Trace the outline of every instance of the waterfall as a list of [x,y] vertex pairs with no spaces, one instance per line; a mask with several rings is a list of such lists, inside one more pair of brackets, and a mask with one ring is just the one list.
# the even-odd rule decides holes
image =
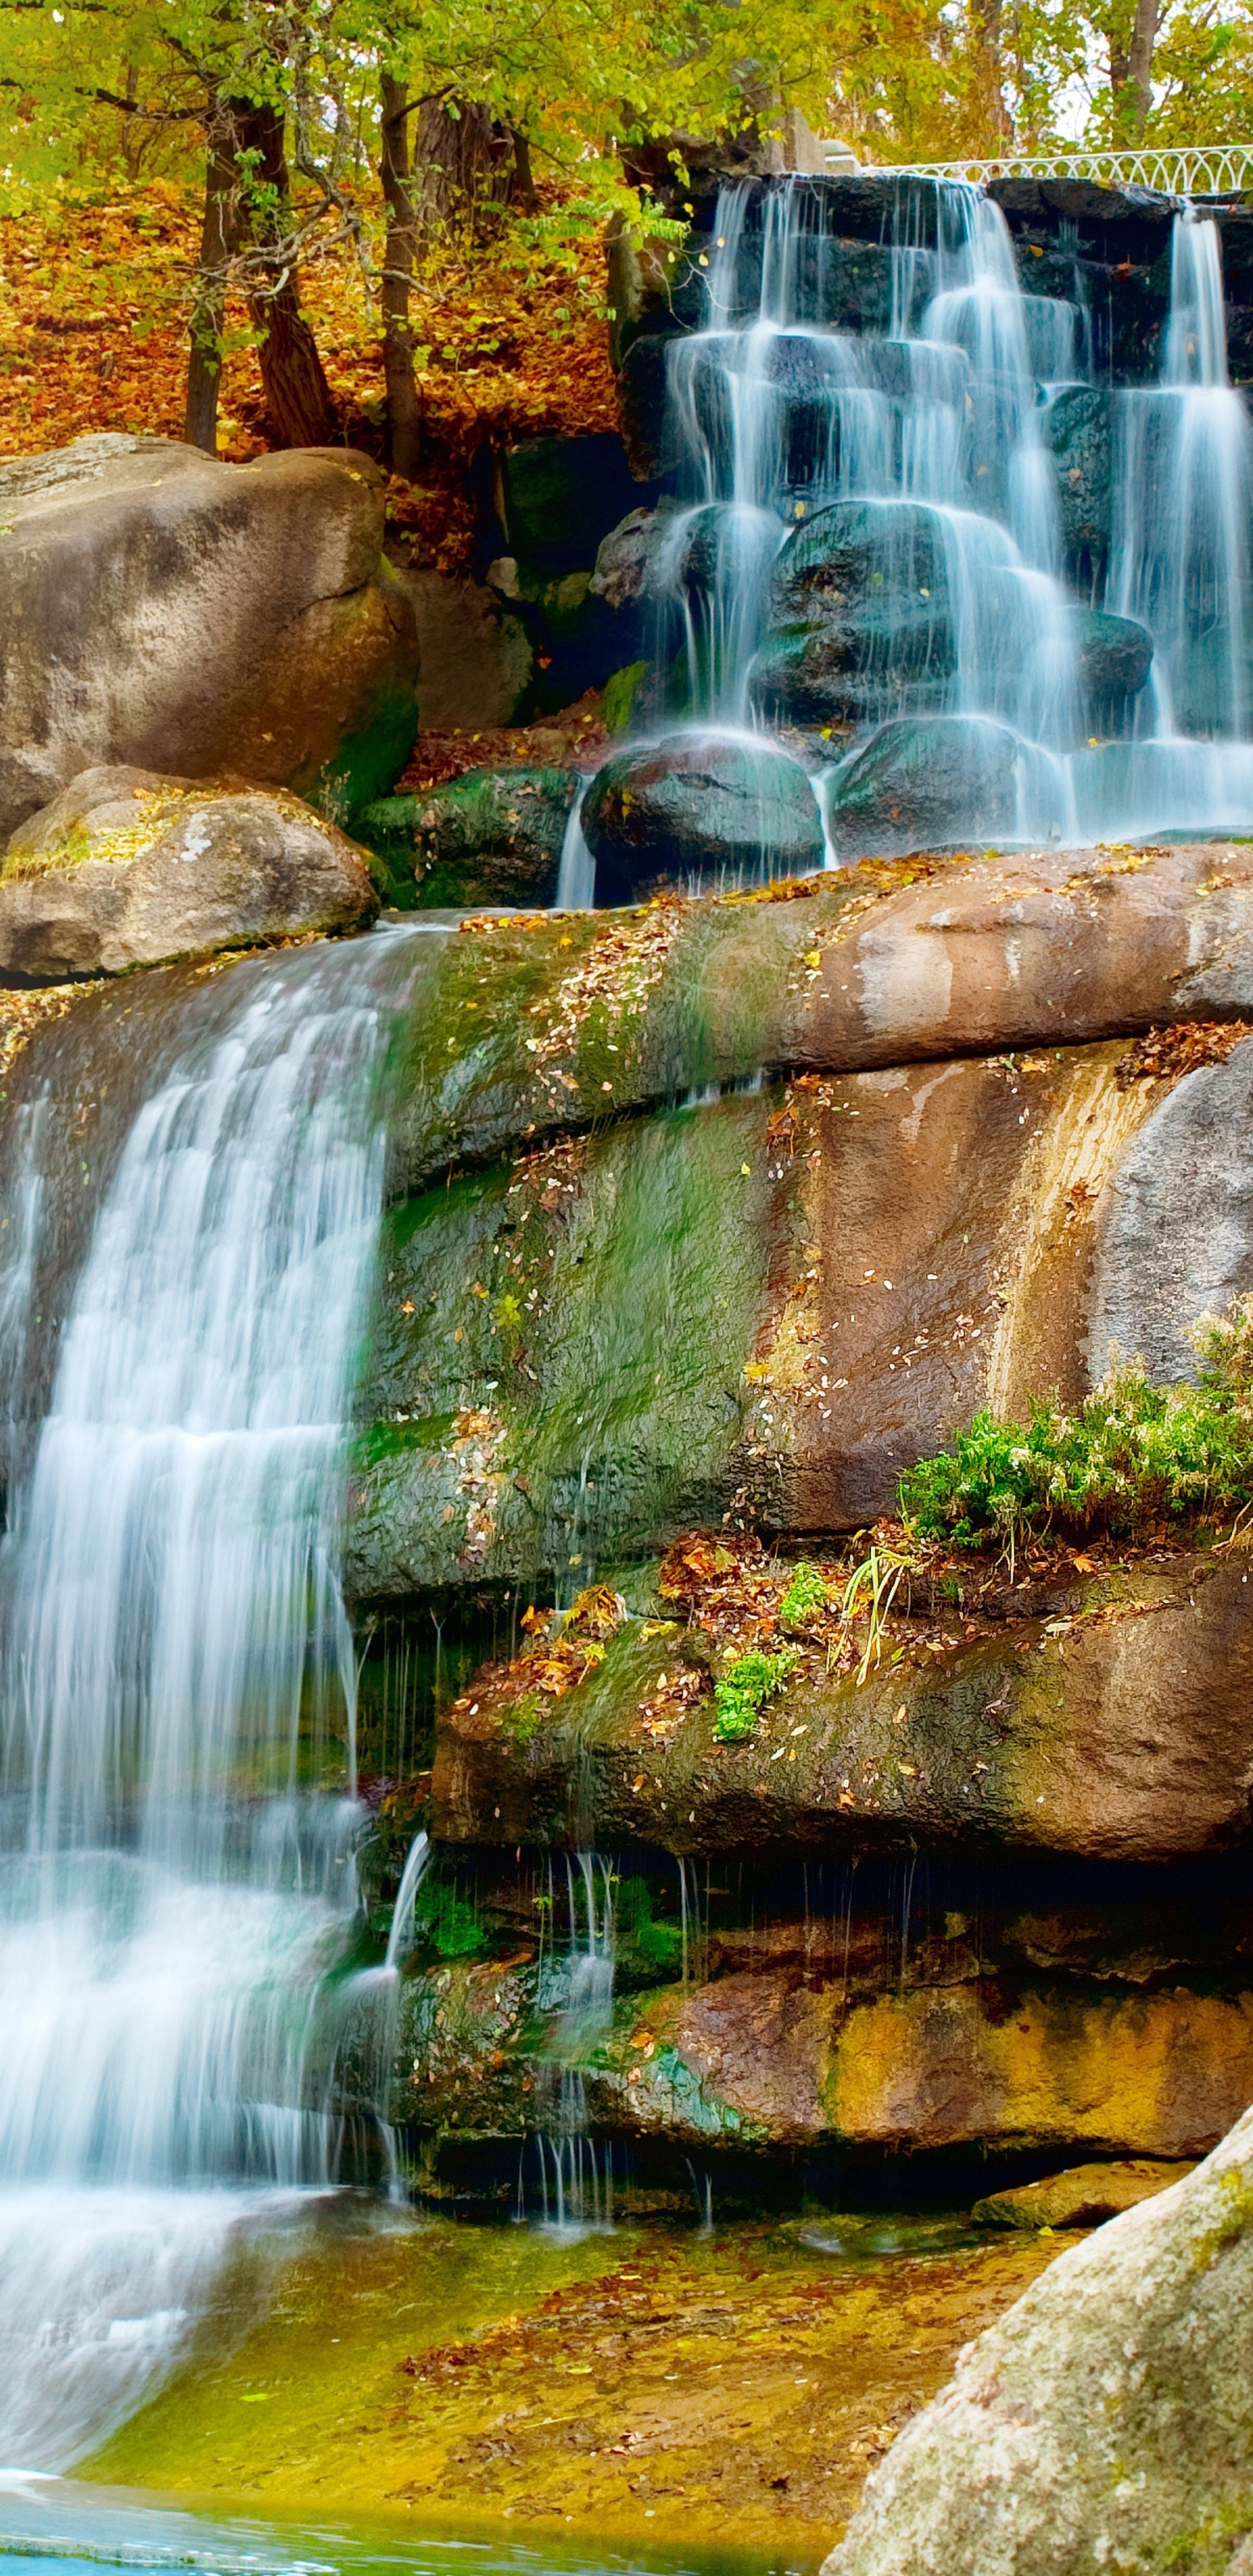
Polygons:
[[[616,1959],[615,1874],[609,1862],[592,1852],[581,1851],[565,1860],[568,1933],[566,1957],[558,1974],[562,2002],[552,2036],[542,2121],[533,2138],[541,2224],[563,2235],[613,2228],[613,2146],[599,2144],[588,2132],[584,2063],[611,2028]],[[525,2147],[519,2173],[519,2215],[525,2214]]]
[[[178,2347],[233,2234],[285,2191],[332,2180],[340,2144],[331,2084],[346,2009],[336,1970],[355,1903],[354,1665],[337,1576],[352,1381],[369,1310],[383,1182],[382,1084],[390,1031],[413,979],[415,936],[379,934],[366,942],[310,948],[210,975],[181,1004],[178,1050],[141,1105],[101,1202],[61,1335],[49,1410],[4,1543],[0,1965],[6,2078],[0,2092],[0,2461],[61,2466],[102,2437]],[[14,1223],[38,1227],[40,1120],[30,1121]],[[16,1291],[4,1306],[5,1331],[25,1330]]]
[[658,677],[651,702],[668,724],[659,755],[677,750],[676,717],[696,740],[783,742],[806,766],[832,817],[860,778],[871,780],[864,809],[853,804],[842,847],[914,847],[929,831],[906,813],[893,844],[891,790],[877,791],[882,838],[858,841],[858,813],[876,816],[875,782],[887,773],[948,771],[948,838],[1074,841],[1247,827],[1253,808],[1253,750],[1250,746],[1253,446],[1244,400],[1227,382],[1219,241],[1214,222],[1187,209],[1174,224],[1171,310],[1157,386],[1111,395],[1117,500],[1108,559],[1082,597],[1067,589],[1056,464],[1045,431],[1051,403],[1092,379],[1092,334],[1077,257],[1072,300],[1025,292],[1002,211],[971,185],[900,180],[881,244],[843,243],[822,184],[801,179],[727,184],[718,199],[702,326],[668,345],[669,441],[679,461],[680,498],[661,517],[648,583]]
[[1113,584],[1119,608],[1147,624],[1155,640],[1154,682],[1158,732],[1164,738],[1194,736],[1242,741],[1249,735],[1253,512],[1253,434],[1244,402],[1228,381],[1219,241],[1214,223],[1189,213],[1176,222],[1172,248],[1172,296],[1159,388],[1122,396],[1116,482],[1119,510],[1115,539]]

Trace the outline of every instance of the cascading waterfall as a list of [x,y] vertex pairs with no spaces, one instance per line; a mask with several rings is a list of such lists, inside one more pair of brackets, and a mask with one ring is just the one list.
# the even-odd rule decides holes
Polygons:
[[[917,759],[952,761],[962,837],[1073,841],[1246,827],[1253,812],[1250,651],[1253,442],[1244,401],[1227,383],[1219,239],[1213,222],[1188,210],[1175,221],[1171,312],[1157,386],[1114,397],[1117,516],[1099,596],[1071,594],[1064,579],[1056,467],[1044,433],[1049,405],[1071,386],[1092,382],[1092,336],[1076,260],[1074,301],[1024,293],[1002,212],[971,186],[901,180],[890,256],[891,311],[853,336],[830,325],[841,244],[831,233],[821,187],[800,180],[728,185],[718,203],[703,327],[669,346],[668,402],[684,497],[666,513],[650,578],[663,704],[698,736],[762,745],[782,732],[834,809],[855,767],[889,748],[911,757],[902,725],[929,727]],[[1118,701],[1101,701],[1092,674],[1116,645],[1113,617],[1134,620],[1154,664]]]
[[[233,2233],[282,2191],[332,2180],[340,2146],[331,2083],[351,1994],[335,1974],[355,1904],[354,1666],[337,1577],[352,1379],[370,1302],[383,1180],[382,1086],[389,1032],[414,976],[416,934],[385,934],[232,968],[183,1002],[177,1058],[140,1108],[102,1202],[62,1332],[51,1402],[5,1543],[0,1964],[6,2078],[0,2093],[0,2462],[64,2466],[122,2416],[182,2338]],[[19,1235],[38,1227],[40,1120],[31,1119],[18,1195]],[[5,1333],[23,1333],[21,1263],[11,1258]]]

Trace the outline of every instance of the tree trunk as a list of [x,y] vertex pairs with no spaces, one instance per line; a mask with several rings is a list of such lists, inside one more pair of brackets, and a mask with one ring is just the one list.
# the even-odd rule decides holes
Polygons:
[[475,236],[481,231],[484,214],[493,202],[498,209],[509,193],[510,137],[494,122],[486,108],[474,102],[460,102],[456,115],[438,101],[425,101],[419,109],[415,161],[415,217],[425,235]]
[[[338,443],[339,424],[311,325],[301,310],[294,252],[289,248],[292,220],[281,111],[271,105],[240,102],[235,105],[235,158],[241,163],[241,213],[254,243],[253,281],[247,294],[250,319],[261,337],[258,356],[271,434],[280,448]],[[267,200],[258,206],[253,191],[264,188]],[[262,253],[260,274],[255,267],[255,253]]]
[[414,372],[410,303],[413,276],[415,227],[405,86],[385,71],[381,75],[381,149],[380,176],[387,214],[382,295],[385,376],[390,460],[394,472],[411,481],[420,467],[421,413]]
[[1005,106],[1002,43],[1002,0],[973,0],[972,25],[976,52],[974,98],[979,126],[981,146],[994,156],[1013,142],[1013,124]]
[[1126,48],[1110,46],[1110,76],[1113,96],[1115,131],[1119,139],[1135,143],[1141,138],[1151,105],[1152,64],[1160,10],[1160,0],[1137,0],[1129,44]]
[[521,129],[511,126],[510,133],[513,149],[513,164],[511,194],[526,214],[534,214],[538,209],[539,201],[532,167],[529,136]]
[[206,136],[206,170],[204,210],[190,333],[184,432],[185,442],[215,456],[217,452],[217,413],[221,366],[221,349],[230,258],[234,241],[237,174],[230,145],[214,121]]

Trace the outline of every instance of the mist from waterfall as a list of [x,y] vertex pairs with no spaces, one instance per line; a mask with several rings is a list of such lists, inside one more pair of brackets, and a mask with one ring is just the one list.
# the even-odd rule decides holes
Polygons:
[[[63,2467],[119,2420],[181,2343],[233,2236],[287,2193],[335,2179],[342,2143],[333,2078],[353,1989],[338,1974],[356,1905],[355,1676],[337,1572],[353,1382],[370,1310],[383,1182],[383,1087],[389,1035],[414,974],[416,934],[384,934],[230,968],[181,999],[175,1060],[153,1079],[104,1193],[61,1333],[51,1400],[3,1547],[0,1958],[5,2074],[0,2093],[0,2464]],[[28,1118],[16,1199],[20,1222],[0,1305],[6,1337],[24,1335],[46,1121]]]
[[[881,727],[916,718],[964,726],[970,749],[969,837],[1071,842],[1247,827],[1253,812],[1251,713],[1253,439],[1244,400],[1227,382],[1219,237],[1212,219],[1185,209],[1174,222],[1171,309],[1156,385],[1113,396],[1115,515],[1109,555],[1083,596],[1067,587],[1055,463],[1044,433],[1049,406],[1068,388],[1093,382],[1092,331],[1077,257],[1073,300],[1025,293],[1002,211],[972,185],[900,180],[890,242],[891,314],[855,333],[834,327],[843,254],[820,187],[803,180],[727,185],[717,203],[703,327],[668,346],[668,404],[682,500],[668,509],[651,580],[656,658],[673,713],[700,735],[781,737],[819,775],[823,743],[847,725],[788,732],[774,697],[780,611],[771,594],[803,531],[835,503],[862,504],[874,595],[849,689],[856,708],[852,744],[832,741],[831,774],[864,755]],[[1131,712],[1096,723],[1084,680],[1082,614],[1096,609],[1137,620],[1153,639],[1153,673]],[[993,746],[1013,777],[1012,813],[993,830],[980,804],[979,757]]]

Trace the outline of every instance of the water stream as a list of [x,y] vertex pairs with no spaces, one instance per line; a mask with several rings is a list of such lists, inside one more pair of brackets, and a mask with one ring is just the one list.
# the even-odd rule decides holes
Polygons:
[[[354,1660],[337,1575],[353,1377],[369,1315],[383,1181],[382,1095],[389,1029],[413,978],[418,934],[299,951],[209,979],[181,1005],[175,1060],[152,1081],[103,1196],[64,1324],[50,1405],[3,1544],[0,1965],[6,2067],[0,2098],[0,2463],[63,2467],[120,2418],[179,2345],[232,2236],[281,2194],[330,2183],[345,2150],[331,2082],[352,1994],[337,1975],[355,1904]],[[40,1122],[30,1121],[17,1202],[38,1229]],[[11,1336],[26,1328],[17,1290],[2,1315]]]

